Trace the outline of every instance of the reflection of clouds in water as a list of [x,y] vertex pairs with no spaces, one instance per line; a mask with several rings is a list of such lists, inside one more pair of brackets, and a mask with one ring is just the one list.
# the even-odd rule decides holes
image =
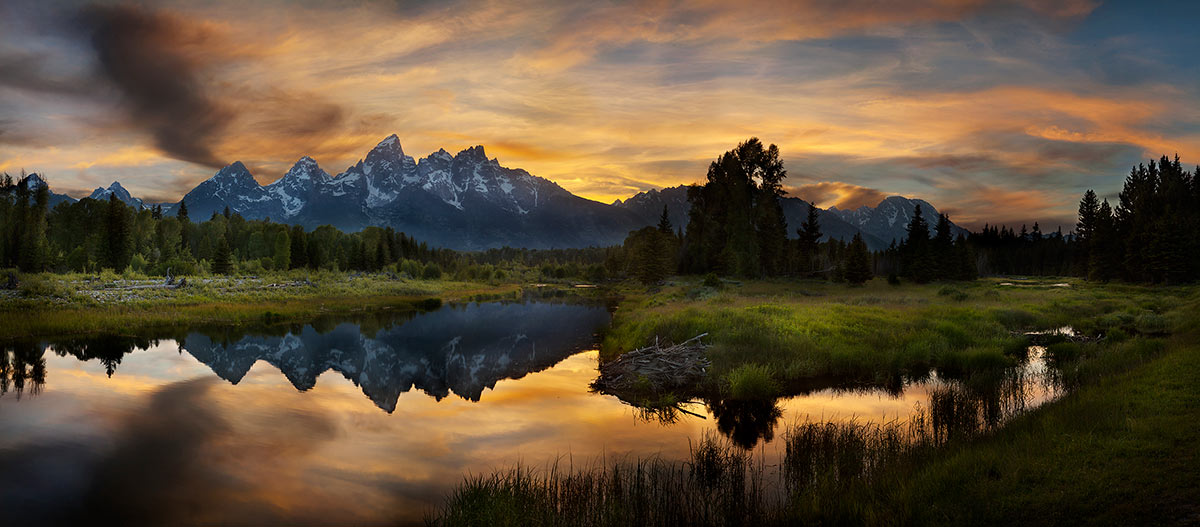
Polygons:
[[[669,427],[637,420],[636,411],[612,397],[589,393],[588,384],[596,375],[596,351],[572,355],[551,368],[516,379],[500,379],[477,403],[455,396],[439,401],[417,390],[399,394],[394,414],[385,413],[363,396],[362,388],[338,371],[326,371],[311,389],[299,393],[277,367],[260,360],[237,386],[214,378],[209,368],[172,345],[126,355],[112,379],[97,362],[81,362],[72,357],[47,356],[53,379],[46,394],[20,402],[0,400],[0,430],[15,431],[16,440],[0,437],[0,508],[16,504],[33,514],[54,514],[53,519],[82,520],[83,505],[94,506],[107,517],[138,523],[345,524],[419,522],[467,474],[484,474],[519,463],[537,469],[559,460],[562,465],[587,465],[601,458],[647,457],[684,458],[696,439],[719,428],[764,455],[769,466],[778,460],[783,428],[808,416],[865,421],[890,420],[912,413],[915,400],[928,400],[931,385],[911,383],[895,394],[872,391],[821,390],[779,402],[782,417],[767,406],[749,414],[713,412],[709,419],[685,417]],[[41,501],[21,502],[32,495]]]
[[[337,437],[336,422],[312,407],[285,409],[279,413],[230,411],[212,393],[218,381],[209,377],[171,383],[146,397],[142,405],[128,412],[118,425],[118,434],[113,438],[92,437],[88,444],[65,441],[48,445],[37,444],[0,452],[0,472],[9,476],[0,481],[7,497],[10,489],[32,486],[29,493],[40,500],[5,509],[25,514],[29,522],[51,521],[138,524],[201,523],[234,519],[248,523],[327,523],[335,518],[320,516],[334,509],[318,495],[305,496],[304,486],[288,485],[286,481],[299,475],[295,460],[313,454],[319,445]],[[300,492],[294,496],[279,495],[283,489]],[[32,473],[44,481],[28,481]]]

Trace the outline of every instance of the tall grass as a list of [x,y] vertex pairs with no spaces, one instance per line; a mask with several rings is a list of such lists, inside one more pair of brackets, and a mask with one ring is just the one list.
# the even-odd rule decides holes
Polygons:
[[428,523],[441,526],[477,525],[592,526],[629,526],[750,525],[763,523],[770,519],[763,483],[764,467],[746,452],[712,435],[706,435],[691,451],[689,459],[681,462],[653,458],[597,464],[583,468],[563,467],[557,462],[542,471],[519,466],[489,475],[469,477],[454,490]]

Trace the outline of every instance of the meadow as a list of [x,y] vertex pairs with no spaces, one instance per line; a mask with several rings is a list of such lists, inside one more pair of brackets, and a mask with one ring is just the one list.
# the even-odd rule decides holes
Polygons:
[[303,321],[323,314],[390,309],[429,309],[439,307],[442,302],[520,298],[525,287],[520,283],[500,281],[466,281],[400,277],[390,273],[352,273],[329,271],[288,271],[249,276],[190,276],[187,286],[177,289],[162,287],[163,279],[107,272],[93,274],[23,274],[17,290],[0,291],[0,316],[6,321],[0,328],[0,339],[75,335],[93,333],[136,335],[149,330],[187,325],[236,325],[283,321]]
[[[1196,287],[1155,287],[1063,281],[982,280],[970,283],[892,286],[878,279],[861,288],[818,282],[768,281],[705,286],[698,280],[680,280],[652,294],[631,293],[621,305],[603,344],[603,361],[658,338],[679,341],[707,332],[712,366],[708,379],[690,393],[666,397],[770,398],[829,382],[886,382],[887,377],[922,375],[934,370],[970,380],[1015,362],[1031,343],[1045,346],[1048,362],[1067,391],[1061,398],[991,428],[969,418],[953,434],[936,425],[939,410],[957,413],[975,403],[954,393],[904,422],[794,422],[784,429],[782,466],[767,468],[753,454],[720,437],[705,436],[687,460],[623,459],[575,467],[516,467],[465,479],[428,521],[438,525],[678,525],[857,524],[884,525],[1188,523],[1200,519],[1200,460],[1194,447],[1200,440],[1195,423],[1200,416],[1200,296]],[[1028,335],[1065,326],[1075,329],[1076,339],[1054,334]]]

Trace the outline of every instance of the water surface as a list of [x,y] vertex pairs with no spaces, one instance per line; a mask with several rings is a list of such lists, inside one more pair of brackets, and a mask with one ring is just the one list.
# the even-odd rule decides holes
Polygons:
[[177,524],[417,524],[464,475],[485,473],[513,465],[586,464],[627,455],[683,458],[704,433],[717,432],[777,463],[783,426],[803,420],[890,421],[934,409],[948,431],[970,419],[973,427],[995,425],[1016,411],[1036,405],[1057,393],[1037,352],[1000,382],[972,384],[932,375],[919,380],[903,379],[893,386],[831,386],[770,403],[701,402],[685,407],[697,414],[656,421],[611,396],[592,393],[587,386],[596,377],[596,335],[610,320],[604,305],[520,302],[447,306],[429,313],[379,312],[243,331],[191,328],[157,338],[108,337],[24,343],[8,346],[0,363],[0,510],[14,524],[115,519],[130,523]]

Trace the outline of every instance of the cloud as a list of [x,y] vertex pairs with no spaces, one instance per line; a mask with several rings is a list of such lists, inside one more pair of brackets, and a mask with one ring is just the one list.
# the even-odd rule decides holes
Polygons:
[[195,25],[177,17],[129,6],[108,6],[92,5],[80,12],[81,24],[91,32],[91,43],[100,67],[100,72],[120,90],[131,123],[146,130],[153,136],[155,145],[171,157],[212,167],[222,166],[223,162],[214,151],[215,144],[235,114],[212,94],[203,80],[203,71],[210,61],[220,57],[212,49],[221,39],[212,28]]
[[806,184],[796,187],[787,189],[789,194],[801,198],[822,208],[827,208],[834,206],[840,209],[854,209],[865,206],[874,207],[886,198],[887,194],[876,189],[836,181],[834,182],[822,182]]

